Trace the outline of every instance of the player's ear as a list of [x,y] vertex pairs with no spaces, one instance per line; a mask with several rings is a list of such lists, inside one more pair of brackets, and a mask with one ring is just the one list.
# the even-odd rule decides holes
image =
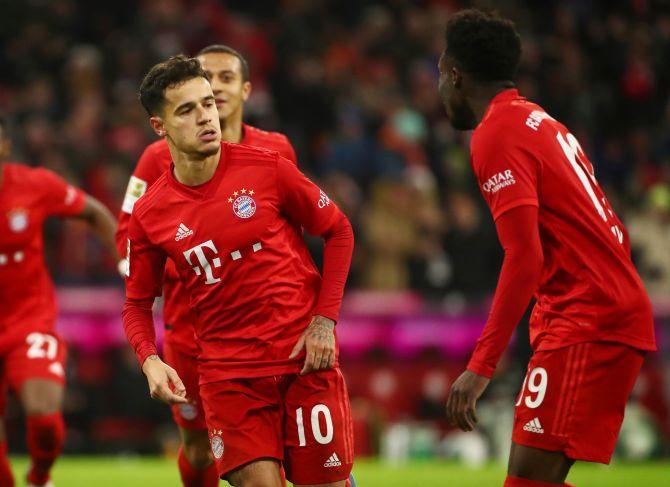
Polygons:
[[164,122],[161,117],[156,116],[152,116],[150,119],[150,124],[155,133],[160,137],[162,137],[166,136],[166,130],[165,132]]
[[243,84],[242,93],[242,100],[246,102],[248,99],[252,90],[252,87],[251,82],[247,81],[246,80]]

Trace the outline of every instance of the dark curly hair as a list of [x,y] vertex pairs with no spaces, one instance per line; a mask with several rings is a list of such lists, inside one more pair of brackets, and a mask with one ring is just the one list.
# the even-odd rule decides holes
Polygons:
[[480,82],[509,81],[515,77],[521,54],[521,40],[513,22],[493,14],[486,13],[475,9],[466,9],[455,14],[448,20],[445,31],[446,47],[446,54],[455,60],[457,67],[470,74]]
[[198,57],[205,54],[212,53],[228,54],[238,58],[241,68],[241,72],[243,81],[249,81],[249,68],[248,63],[244,57],[240,52],[229,46],[220,44],[214,44],[206,47],[199,51],[195,56]]
[[165,100],[165,89],[173,87],[194,78],[201,77],[208,79],[198,60],[184,55],[176,55],[161,63],[157,64],[151,68],[142,81],[140,86],[139,99],[143,106],[150,116],[154,116],[161,111]]

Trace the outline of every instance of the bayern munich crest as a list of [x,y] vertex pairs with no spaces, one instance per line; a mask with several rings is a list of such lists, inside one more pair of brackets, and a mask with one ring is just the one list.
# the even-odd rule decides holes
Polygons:
[[18,233],[24,231],[28,226],[28,211],[22,208],[18,208],[13,210],[8,213],[9,227],[13,232]]
[[253,196],[255,191],[243,188],[240,190],[234,192],[232,196],[228,198],[228,202],[232,204],[233,211],[238,218],[247,219],[251,217],[255,214],[257,206]]
[[212,453],[215,459],[218,460],[223,456],[224,452],[224,445],[223,440],[221,436],[222,432],[221,430],[213,430],[213,435],[210,439]]
[[188,421],[195,420],[198,415],[198,410],[193,404],[187,403],[179,405],[179,410],[181,417]]

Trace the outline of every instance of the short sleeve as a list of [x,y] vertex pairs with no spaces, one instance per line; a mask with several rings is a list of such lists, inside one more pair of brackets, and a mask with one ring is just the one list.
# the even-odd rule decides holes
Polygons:
[[161,291],[166,255],[162,249],[150,242],[139,220],[133,215],[130,219],[128,230],[127,251],[128,265],[126,279],[126,297],[134,299],[147,299],[156,297],[161,295]]
[[44,195],[43,202],[46,214],[50,216],[64,217],[80,215],[84,209],[86,202],[86,194],[81,190],[71,185],[59,176],[53,172],[43,168],[35,170],[38,175],[38,180],[43,189]]
[[472,165],[482,194],[495,220],[504,213],[516,207],[526,205],[539,206],[538,189],[540,162],[525,148],[511,140],[501,140],[491,136],[487,140],[473,139],[472,156]]
[[326,194],[326,193],[310,180],[292,163],[283,157],[278,157],[277,174],[281,211],[292,221],[300,225],[313,235],[322,235],[332,224],[341,212]]

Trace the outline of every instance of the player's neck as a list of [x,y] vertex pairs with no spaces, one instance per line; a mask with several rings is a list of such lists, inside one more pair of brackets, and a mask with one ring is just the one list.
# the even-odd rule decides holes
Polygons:
[[188,154],[177,151],[176,158],[173,154],[174,168],[174,175],[176,180],[181,183],[188,186],[196,186],[207,182],[212,179],[219,163],[221,152],[221,147],[215,154],[202,158],[196,158]]
[[222,139],[224,141],[232,143],[240,143],[243,137],[242,128],[242,113],[240,109],[225,119],[220,119],[220,123]]
[[488,83],[479,85],[473,89],[473,93],[470,97],[470,103],[478,124],[480,123],[485,114],[488,107],[493,99],[501,92],[515,87],[514,83],[507,81],[502,82]]

